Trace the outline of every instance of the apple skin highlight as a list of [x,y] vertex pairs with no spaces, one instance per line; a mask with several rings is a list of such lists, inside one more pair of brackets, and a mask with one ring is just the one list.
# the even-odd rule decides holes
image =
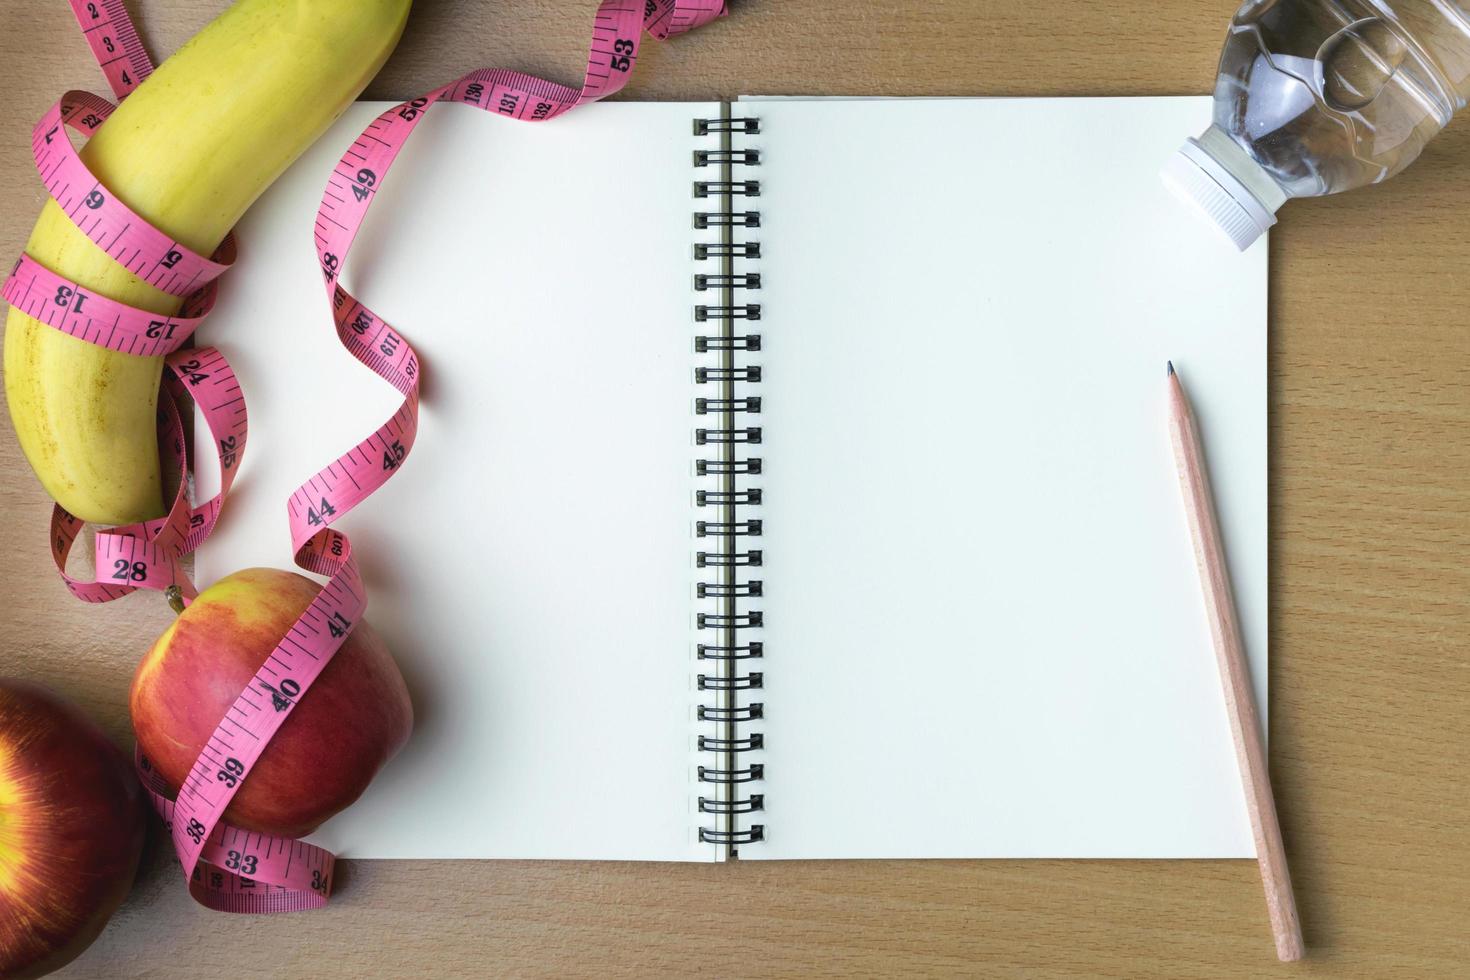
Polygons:
[[88,716],[47,689],[14,679],[0,679],[0,976],[11,978],[39,977],[62,967],[91,945],[131,889],[146,834],[147,812],[142,789],[127,759]]
[[[357,799],[382,767],[405,744],[413,726],[413,711],[406,685],[385,645],[365,622],[360,621],[314,683],[303,694],[240,787],[222,819],[245,830],[287,837],[304,837]],[[142,751],[171,788],[180,787],[207,741],[235,701],[322,587],[302,575],[274,569],[249,569],[227,576],[203,592],[167,630],[140,663],[132,687],[130,705],[135,732]],[[255,692],[266,706],[271,705],[270,691]]]

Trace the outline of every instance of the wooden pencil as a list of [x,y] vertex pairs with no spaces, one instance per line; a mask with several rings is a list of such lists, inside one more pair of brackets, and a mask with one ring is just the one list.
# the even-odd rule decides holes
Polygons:
[[1211,490],[1195,420],[1178,375],[1170,362],[1167,367],[1169,428],[1207,616],[1223,688],[1224,701],[1236,751],[1278,957],[1283,961],[1300,960],[1305,951],[1268,771],[1268,761]]

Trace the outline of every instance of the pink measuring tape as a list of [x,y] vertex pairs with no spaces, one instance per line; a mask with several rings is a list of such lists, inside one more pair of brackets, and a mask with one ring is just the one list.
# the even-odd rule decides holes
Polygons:
[[[200,754],[176,797],[144,757],[138,757],[139,773],[170,833],[196,901],[222,911],[268,913],[320,907],[330,894],[334,856],[311,844],[232,828],[220,818],[276,732],[362,617],[367,599],[347,536],[330,527],[398,471],[412,447],[417,428],[420,364],[404,335],[349,294],[339,280],[357,231],[398,154],[431,104],[455,101],[523,121],[545,121],[619,91],[632,73],[644,30],[661,40],[724,16],[725,0],[602,0],[597,12],[583,86],[580,90],[506,70],[479,70],[380,115],[348,150],[330,178],[316,221],[316,250],[342,346],[405,396],[399,411],[362,442],[293,492],[287,506],[295,562],[329,580],[227,712]],[[178,314],[167,318],[100,297],[22,255],[0,295],[28,315],[70,335],[123,353],[165,357],[165,394],[159,413],[160,439],[185,474],[189,463],[178,402],[187,396],[198,405],[215,444],[222,485],[219,495],[194,507],[183,478],[168,515],[154,521],[97,531],[95,581],[67,576],[64,564],[83,523],[56,505],[51,526],[52,556],[70,591],[83,600],[104,603],[140,588],[177,591],[186,603],[197,594],[179,562],[212,532],[247,442],[246,409],[239,385],[223,355],[211,347],[182,348],[215,303],[215,282],[234,259],[232,236],[211,256],[198,255],[133,213],[90,173],[65,134],[67,126],[90,137],[116,106],[89,93],[70,92],[39,121],[32,135],[36,164],[48,191],[78,228],[120,263],[159,289],[184,299]],[[154,69],[120,0],[68,0],[117,98],[125,98]]]

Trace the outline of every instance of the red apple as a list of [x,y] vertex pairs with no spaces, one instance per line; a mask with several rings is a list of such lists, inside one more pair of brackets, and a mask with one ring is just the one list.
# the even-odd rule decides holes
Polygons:
[[146,814],[142,791],[129,762],[84,713],[45,689],[18,680],[0,679],[0,977],[40,977],[70,962],[94,941],[132,886],[145,836]]
[[[412,706],[402,676],[383,643],[366,623],[358,623],[321,675],[302,695],[239,789],[222,819],[252,831],[291,837],[306,835],[358,798],[383,765],[403,746],[412,729]],[[222,718],[321,587],[300,574],[259,567],[235,573],[205,590],[165,631],[138,667],[131,691],[131,716],[141,750],[173,788],[179,787]]]

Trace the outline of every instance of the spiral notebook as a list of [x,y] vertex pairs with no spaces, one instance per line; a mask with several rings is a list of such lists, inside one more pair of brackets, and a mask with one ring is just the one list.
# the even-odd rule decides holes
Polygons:
[[[422,425],[414,453],[388,486],[346,519],[370,592],[369,619],[395,652],[416,700],[417,734],[361,799],[313,838],[349,857],[721,860],[911,857],[1229,857],[1254,853],[1164,427],[1164,361],[1186,370],[1206,434],[1256,686],[1265,698],[1267,618],[1266,248],[1237,255],[1167,197],[1157,166],[1210,115],[1207,98],[601,103],[545,125],[525,126],[452,105],[434,108],[381,192],[346,273],[349,287],[414,342],[425,365]],[[284,502],[297,484],[387,418],[399,397],[337,346],[314,258],[311,224],[328,174],[344,148],[385,105],[360,103],[261,200],[239,227],[242,256],[203,335],[235,363],[251,407],[251,445],[218,532],[197,559],[201,585],[249,565],[291,566]]]

